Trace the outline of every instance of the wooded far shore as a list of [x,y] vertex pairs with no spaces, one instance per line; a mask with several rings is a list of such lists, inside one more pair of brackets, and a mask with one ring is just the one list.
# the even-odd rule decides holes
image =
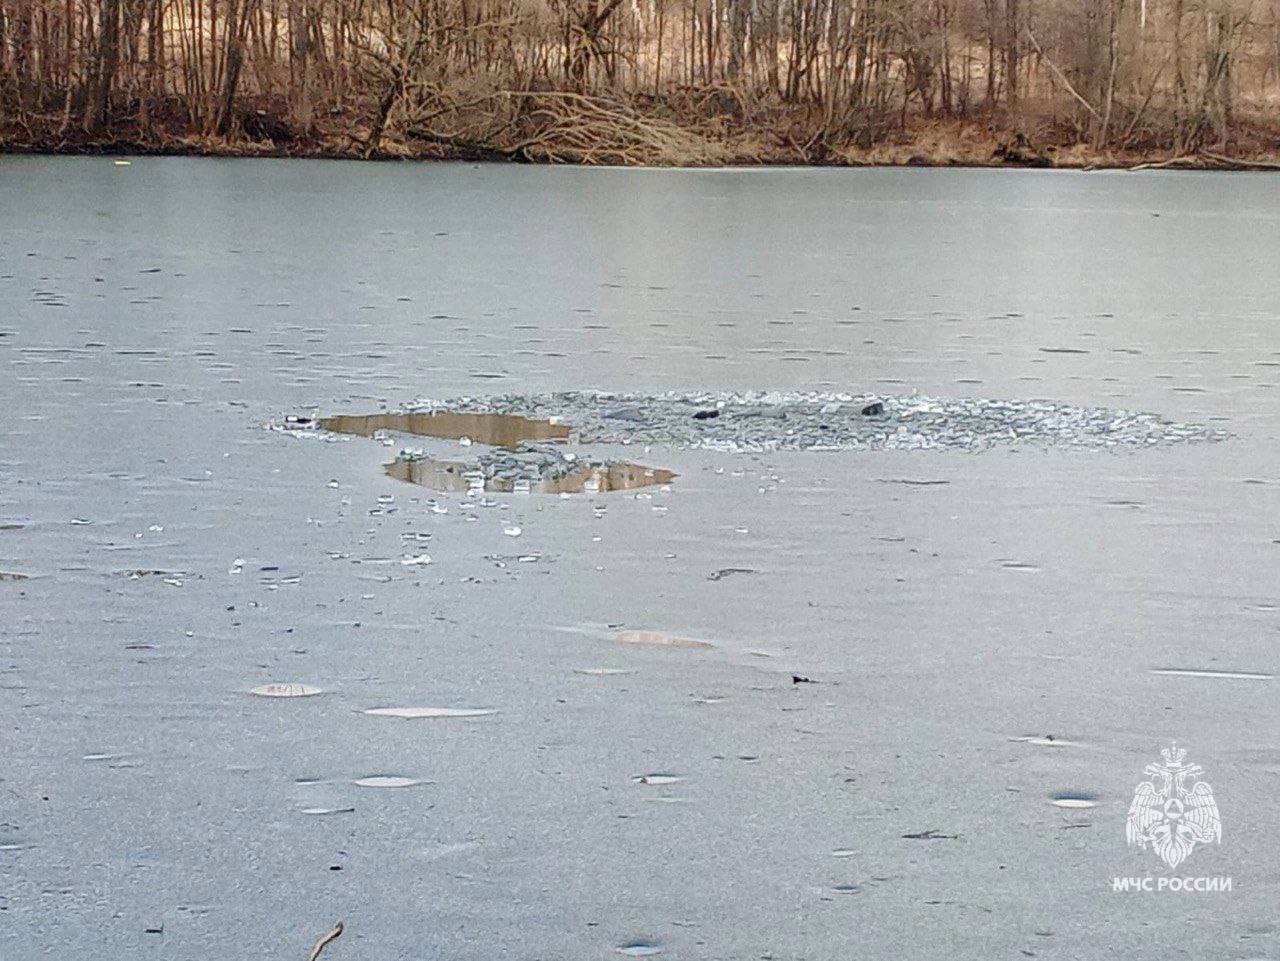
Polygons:
[[1280,168],[1280,0],[613,0],[0,0],[0,152],[133,153],[386,159],[454,159],[653,166],[802,165]]
[[279,143],[162,132],[142,139],[129,130],[109,138],[26,138],[19,134],[0,135],[0,155],[141,156],[188,156],[234,158],[283,158],[377,161],[454,161],[674,167],[795,166],[826,167],[954,167],[1222,171],[1243,170],[1280,171],[1280,148],[1259,147],[1230,155],[1210,151],[1172,156],[1167,152],[1099,152],[1077,144],[1035,144],[1016,133],[979,125],[950,125],[939,130],[931,126],[914,137],[909,131],[893,142],[816,154],[802,145],[783,143],[761,148],[759,134],[749,137],[736,153],[730,140],[713,160],[635,160],[605,156],[589,160],[531,157],[478,142],[453,142],[391,143],[372,155],[347,137],[318,135]]

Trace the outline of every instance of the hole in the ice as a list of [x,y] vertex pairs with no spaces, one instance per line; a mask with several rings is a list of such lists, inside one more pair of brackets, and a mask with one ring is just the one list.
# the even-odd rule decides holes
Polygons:
[[252,688],[250,693],[261,697],[276,698],[290,698],[311,697],[323,693],[320,687],[302,683],[284,682],[275,682]]
[[1079,809],[1096,807],[1099,802],[1098,796],[1091,793],[1078,791],[1060,791],[1051,795],[1050,800],[1053,805],[1057,807]]
[[334,432],[369,437],[381,430],[400,432],[427,437],[460,440],[465,438],[477,443],[506,448],[515,448],[519,443],[529,440],[567,440],[571,434],[570,426],[550,420],[537,420],[515,415],[442,412],[388,413],[369,415],[344,415],[322,418],[318,422],[321,428]]
[[328,431],[367,437],[386,431],[494,447],[470,461],[440,459],[407,451],[385,466],[386,473],[392,478],[436,490],[452,492],[486,491],[508,493],[537,492],[551,494],[597,493],[666,484],[677,476],[671,471],[625,462],[590,462],[574,453],[563,451],[559,442],[569,441],[574,429],[555,418],[534,419],[511,414],[435,412],[332,416],[308,422]]
[[635,957],[656,955],[663,952],[663,948],[658,942],[645,939],[637,939],[619,945],[616,950],[621,954]]
[[421,780],[405,776],[389,775],[372,775],[356,779],[352,782],[357,786],[373,788],[404,788],[417,786],[426,783]]
[[677,475],[672,471],[625,462],[580,466],[561,476],[541,478],[519,471],[492,473],[482,465],[415,457],[400,458],[385,465],[387,476],[438,491],[464,492],[474,490],[508,493],[600,493],[633,489],[670,483]]
[[661,632],[650,630],[629,630],[616,635],[615,640],[620,643],[702,649],[715,647],[712,643],[704,640],[670,635]]

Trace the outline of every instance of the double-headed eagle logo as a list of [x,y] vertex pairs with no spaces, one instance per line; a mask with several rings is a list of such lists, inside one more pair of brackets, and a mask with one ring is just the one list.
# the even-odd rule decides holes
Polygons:
[[1128,844],[1145,850],[1149,842],[1157,855],[1171,868],[1175,868],[1201,843],[1220,842],[1222,832],[1219,811],[1210,786],[1202,780],[1196,780],[1189,789],[1186,782],[1203,772],[1201,766],[1182,763],[1187,753],[1173,745],[1161,751],[1163,763],[1148,765],[1143,772],[1153,778],[1138,785],[1127,816],[1126,835]]

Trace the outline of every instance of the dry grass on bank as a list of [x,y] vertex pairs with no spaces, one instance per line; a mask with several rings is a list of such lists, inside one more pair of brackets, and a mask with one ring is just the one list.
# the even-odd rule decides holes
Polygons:
[[480,94],[383,129],[373,145],[369,125],[351,112],[336,112],[318,119],[312,131],[304,135],[289,128],[274,105],[244,114],[227,137],[185,130],[180,115],[153,114],[145,131],[132,116],[118,115],[104,131],[92,137],[79,130],[0,123],[0,151],[81,154],[136,153],[242,157],[296,157],[421,160],[464,159],[556,164],[685,167],[744,165],[1028,166],[1068,168],[1131,167],[1139,166],[1214,169],[1245,167],[1272,169],[1280,165],[1280,138],[1265,117],[1243,123],[1230,148],[1177,156],[1157,143],[1138,143],[1124,150],[1100,150],[1079,141],[1074,131],[1032,115],[1014,127],[998,112],[962,119],[907,116],[899,127],[876,130],[873,137],[842,131],[838,137],[819,115],[780,104],[747,106],[734,100],[731,90],[683,91],[662,98],[591,95],[560,91],[500,91]]

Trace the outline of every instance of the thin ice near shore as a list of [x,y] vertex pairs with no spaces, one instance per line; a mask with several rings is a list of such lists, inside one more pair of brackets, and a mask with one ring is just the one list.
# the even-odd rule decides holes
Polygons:
[[[418,401],[410,410],[513,414],[540,419],[554,419],[572,426],[578,444],[634,444],[747,453],[775,451],[852,450],[981,450],[1007,446],[1064,447],[1083,449],[1109,449],[1225,439],[1226,432],[1203,425],[1177,422],[1148,413],[1029,400],[947,399],[919,396],[871,397],[845,393],[717,392],[644,394],[573,391]],[[863,413],[875,399],[883,403],[884,413],[870,415]]]

